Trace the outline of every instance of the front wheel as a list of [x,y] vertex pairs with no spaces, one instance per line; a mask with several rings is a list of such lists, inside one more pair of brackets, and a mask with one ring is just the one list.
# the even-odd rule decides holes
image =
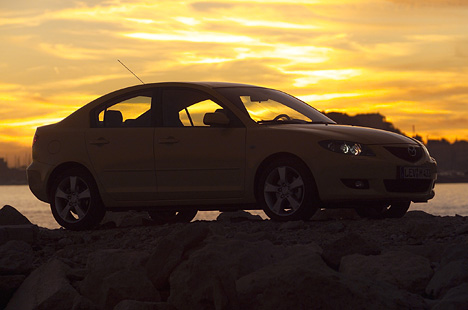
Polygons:
[[258,184],[258,199],[264,211],[271,219],[279,221],[302,220],[307,220],[318,210],[318,202],[314,179],[307,166],[299,160],[292,158],[283,158],[271,162],[261,173]]
[[151,210],[147,212],[151,218],[156,224],[177,223],[189,223],[196,215],[198,211],[196,210],[173,211],[155,211]]
[[87,172],[82,169],[77,168],[73,168],[60,173],[52,185],[51,192],[51,200],[50,204],[52,213],[56,221],[62,226],[71,230],[84,230],[93,228],[99,224],[105,214],[105,210],[101,201],[98,189],[92,176]]

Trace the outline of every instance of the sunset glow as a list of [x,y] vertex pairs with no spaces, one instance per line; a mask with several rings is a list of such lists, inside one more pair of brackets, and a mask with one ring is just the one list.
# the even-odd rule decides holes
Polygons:
[[322,111],[338,111],[350,114],[365,113],[381,113],[408,135],[413,135],[413,129],[425,139],[468,139],[468,29],[468,1],[434,0],[428,1],[406,0],[361,0],[351,1],[325,0],[293,1],[279,0],[229,1],[225,0],[207,1],[190,0],[186,1],[95,0],[71,1],[50,0],[40,1],[3,1],[0,12],[0,71],[0,158],[29,152],[35,127],[61,120],[79,107],[100,96],[114,90],[140,83],[116,61],[121,60],[145,82],[184,81],[223,81],[253,84],[280,89],[298,97]]

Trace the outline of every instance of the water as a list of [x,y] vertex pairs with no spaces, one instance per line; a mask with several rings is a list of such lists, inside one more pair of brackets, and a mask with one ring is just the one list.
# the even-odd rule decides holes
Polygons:
[[[49,205],[38,200],[30,191],[27,185],[12,185],[8,186],[0,186],[0,208],[4,205],[8,204],[14,207],[27,217],[31,222],[40,226],[52,229],[59,227],[52,216]],[[468,183],[455,183],[451,184],[436,184],[436,194],[435,198],[426,203],[411,204],[410,210],[421,210],[434,215],[447,216],[452,216],[457,215],[468,216]],[[211,211],[199,212],[195,220],[214,220],[218,216],[219,212]],[[262,211],[249,211],[252,213],[261,215],[264,219],[266,217]]]

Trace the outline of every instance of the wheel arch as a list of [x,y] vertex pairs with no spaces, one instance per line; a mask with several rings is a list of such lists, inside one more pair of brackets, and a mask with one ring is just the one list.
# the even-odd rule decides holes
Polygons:
[[316,194],[317,198],[319,198],[319,194],[315,178],[310,168],[304,160],[298,156],[292,153],[286,152],[281,152],[272,154],[267,157],[261,162],[256,171],[254,181],[254,194],[258,203],[258,198],[259,192],[258,187],[258,183],[263,170],[272,162],[280,159],[287,158],[291,158],[300,162],[307,168],[307,172],[311,178],[314,187],[313,189]]
[[54,182],[57,177],[58,176],[62,173],[67,170],[76,168],[81,169],[87,173],[91,176],[95,183],[97,183],[94,177],[88,168],[84,165],[80,163],[76,162],[66,162],[61,164],[54,168],[48,179],[47,186],[47,193],[49,201],[52,199],[51,194],[51,189]]

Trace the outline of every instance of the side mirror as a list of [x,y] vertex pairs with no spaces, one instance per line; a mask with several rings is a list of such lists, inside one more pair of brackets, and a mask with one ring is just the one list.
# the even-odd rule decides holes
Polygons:
[[230,121],[228,117],[225,113],[220,111],[217,111],[213,113],[206,113],[204,116],[203,123],[206,125],[217,127],[223,127],[229,125]]

